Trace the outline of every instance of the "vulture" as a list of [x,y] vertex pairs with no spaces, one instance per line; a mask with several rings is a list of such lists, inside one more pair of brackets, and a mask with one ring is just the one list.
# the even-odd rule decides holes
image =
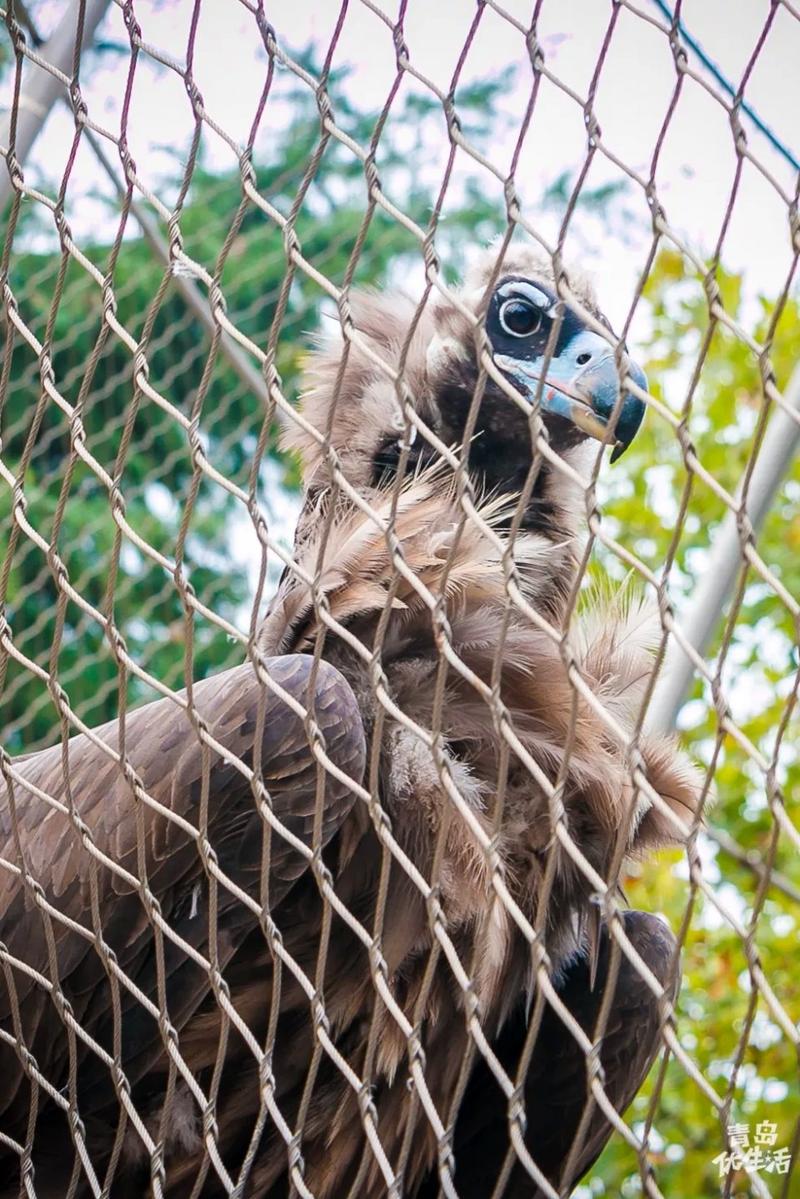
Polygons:
[[348,338],[319,345],[309,359],[298,419],[284,436],[301,461],[305,499],[292,557],[244,664],[33,756],[2,762],[0,909],[0,1194],[73,1195],[351,1199],[567,1195],[596,1158],[653,1063],[679,982],[675,938],[657,916],[615,908],[620,862],[674,841],[691,823],[702,792],[697,772],[673,741],[640,728],[660,625],[647,605],[619,595],[579,595],[587,520],[586,487],[603,441],[618,458],[642,423],[644,374],[621,355],[588,281],[571,273],[566,298],[549,261],[525,246],[485,255],[459,290],[429,294],[422,308],[404,294],[352,294]]

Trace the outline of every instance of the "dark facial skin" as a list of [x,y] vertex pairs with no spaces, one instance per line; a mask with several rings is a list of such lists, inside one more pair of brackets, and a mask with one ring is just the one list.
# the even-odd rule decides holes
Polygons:
[[[467,466],[476,491],[517,494],[525,487],[534,459],[534,417],[521,409],[492,378],[485,377],[473,433],[467,452]],[[503,279],[494,293],[487,310],[485,328],[494,352],[534,360],[543,356],[554,337],[554,354],[583,326],[578,317],[565,308],[558,328],[553,334],[553,318],[533,309],[522,291],[517,299],[513,279]],[[476,357],[463,360],[451,359],[432,397],[430,419],[439,437],[448,445],[461,446],[479,379]],[[521,527],[560,536],[559,513],[544,496],[546,480],[551,467],[539,458],[532,489]],[[586,440],[586,434],[570,421],[549,413],[542,414],[546,434],[555,451],[560,453]],[[375,485],[386,485],[394,476],[400,456],[400,442],[395,434],[385,440],[374,460]],[[437,461],[439,457],[422,436],[417,438],[409,455],[407,473],[412,473],[418,466]],[[551,289],[537,283],[534,287],[547,298],[548,306],[556,302]],[[531,286],[528,280],[517,281],[524,285]]]
[[[576,313],[559,302],[557,296],[549,286],[518,276],[510,276],[500,282],[490,300],[485,320],[486,331],[495,353],[506,355],[522,360],[534,361],[543,357],[549,346],[556,359],[575,335],[585,328],[584,323]],[[555,307],[559,315],[552,315]]]

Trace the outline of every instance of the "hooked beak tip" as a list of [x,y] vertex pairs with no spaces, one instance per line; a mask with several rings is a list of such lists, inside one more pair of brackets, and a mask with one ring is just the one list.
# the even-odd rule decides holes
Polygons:
[[[624,390],[620,400],[619,374],[614,356],[607,351],[597,355],[589,365],[576,372],[558,376],[559,363],[555,360],[542,380],[542,367],[538,363],[522,364],[499,354],[494,359],[531,397],[539,391],[543,411],[562,418],[581,429],[588,437],[612,443],[611,463],[616,462],[633,440],[643,420],[646,405],[630,391]],[[639,390],[647,391],[646,373],[635,363],[628,361],[627,375]]]
[[[642,423],[646,408],[645,404],[632,392],[624,390],[620,401],[617,369],[614,360],[610,356],[600,363],[587,381],[586,393],[594,411],[606,427],[613,423],[614,444],[610,458],[612,464],[619,459],[634,439]],[[627,374],[636,386],[642,390],[647,391],[647,379],[643,370],[635,363],[630,361],[627,368]]]

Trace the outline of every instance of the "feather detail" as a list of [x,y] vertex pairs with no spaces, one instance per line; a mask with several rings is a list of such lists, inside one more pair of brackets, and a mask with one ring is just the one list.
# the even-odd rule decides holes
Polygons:
[[[325,513],[318,512],[319,530],[305,539],[298,563],[304,573],[314,578],[314,587],[307,585],[297,570],[271,608],[261,629],[261,645],[282,644],[297,649],[310,646],[322,627],[313,599],[324,599],[331,616],[340,623],[382,611],[387,604],[408,614],[432,607],[441,597],[451,604],[504,603],[506,578],[502,569],[502,550],[472,521],[466,519],[458,504],[454,483],[437,470],[427,470],[407,481],[395,502],[390,491],[378,492],[371,500],[374,519],[348,504],[338,502],[329,529]],[[497,527],[513,505],[511,497],[495,497],[481,502],[478,514],[490,529]],[[524,574],[554,548],[544,544],[528,547],[521,560]]]
[[[420,1037],[431,1098],[444,1118],[450,1108],[468,1041],[463,975],[467,973],[486,1033],[496,1035],[534,984],[529,943],[520,931],[519,913],[540,932],[557,982],[586,951],[589,987],[602,986],[603,932],[595,894],[597,875],[615,889],[611,863],[676,838],[668,813],[691,817],[702,791],[697,774],[671,741],[637,734],[659,634],[658,618],[626,588],[615,594],[594,591],[574,614],[568,608],[582,551],[584,497],[580,484],[581,446],[565,447],[572,472],[541,467],[512,544],[509,533],[526,470],[527,421],[508,428],[509,405],[487,385],[475,438],[465,455],[478,521],[468,513],[450,466],[430,467],[433,431],[441,442],[458,444],[475,391],[474,327],[467,314],[480,304],[494,267],[484,262],[455,306],[432,296],[420,316],[405,296],[354,295],[352,312],[360,340],[314,356],[302,413],[322,437],[298,430],[285,440],[301,457],[307,500],[294,548],[299,570],[286,578],[263,624],[260,645],[268,653],[317,648],[346,675],[357,697],[372,748],[370,816],[359,804],[341,834],[337,893],[372,908],[380,876],[384,899],[379,937],[388,987]],[[437,1153],[434,1138],[408,1101],[409,1042],[374,991],[369,975],[348,958],[327,972],[335,991],[333,1027],[355,1068],[369,1065],[379,1136],[391,1161],[410,1145],[402,1188],[411,1196]],[[377,1164],[363,1152],[355,1097],[332,1085],[310,1109],[303,1140],[309,1187],[323,1199],[349,1193],[373,1199],[386,1191]],[[402,484],[393,475],[406,425],[392,373],[399,371],[420,425]],[[508,248],[505,268],[523,277],[553,278],[529,249]],[[597,311],[590,286],[574,276],[571,282],[585,307]],[[359,503],[334,481],[328,445]],[[405,856],[425,880],[426,899],[401,865]],[[633,784],[634,760],[649,778],[647,794]],[[576,852],[567,854],[557,833],[566,830]],[[586,693],[573,686],[572,671],[580,672]],[[372,832],[373,820],[385,831],[380,844]]]
[[[470,802],[489,839],[500,821],[503,871],[520,901],[533,914],[546,856],[555,842],[547,790],[515,753],[498,809],[498,771],[505,739],[498,727],[499,714],[551,787],[560,779],[564,823],[583,854],[603,878],[619,842],[627,855],[676,838],[667,815],[633,787],[628,752],[653,668],[660,627],[655,609],[629,593],[591,595],[568,629],[575,664],[613,726],[572,686],[559,643],[508,598],[508,568],[514,570],[527,604],[537,608],[540,596],[569,595],[575,570],[574,543],[523,531],[511,547],[502,523],[515,498],[496,494],[479,502],[478,513],[486,528],[464,518],[455,488],[440,470],[415,474],[399,491],[375,489],[369,498],[375,519],[340,498],[333,513],[319,513],[319,529],[308,532],[298,551],[300,571],[316,579],[313,589],[298,576],[286,584],[262,627],[263,648],[268,653],[310,648],[325,629],[327,652],[347,675],[348,650],[331,648],[338,640],[319,610],[322,597],[329,615],[363,646],[362,662],[369,661],[378,624],[382,623],[380,662],[393,704],[422,730],[438,729],[453,784],[463,797],[478,787],[481,803]],[[415,862],[426,861],[425,841],[448,825],[439,878],[445,912],[452,925],[483,929],[481,994],[490,996],[506,961],[507,915],[496,904],[488,860],[432,765],[421,771],[420,737],[411,729],[395,744],[397,721],[385,715],[384,801]],[[693,810],[700,792],[697,774],[671,741],[640,735],[637,741],[650,781],[666,808],[686,816]],[[566,897],[564,914],[552,914],[551,948],[556,960],[576,947],[565,918],[592,888],[569,855],[557,851],[557,877]],[[443,626],[451,649],[442,706],[435,703]],[[375,702],[371,683],[351,665],[350,679],[366,708]],[[416,812],[427,813],[426,835],[406,824],[411,791]],[[495,704],[475,680],[499,683]],[[419,773],[412,788],[407,778],[414,762]]]
[[[114,1184],[114,1195],[146,1192],[151,1161],[125,1123],[117,1076],[77,1038],[64,1036],[63,1014],[33,975],[57,967],[52,994],[64,997],[83,1030],[121,1058],[131,1098],[164,1159],[167,1199],[216,1194],[221,1160],[243,1195],[275,1199],[297,1189],[288,1164],[303,1170],[305,1189],[320,1199],[385,1196],[386,1179],[365,1135],[367,1111],[404,1194],[415,1196],[437,1156],[429,1104],[450,1128],[476,1021],[498,1051],[507,1032],[527,1043],[516,1017],[537,985],[528,930],[535,928],[558,984],[592,1034],[607,972],[609,941],[596,900],[598,876],[615,889],[610,864],[676,838],[671,815],[690,823],[702,792],[696,773],[670,739],[637,734],[659,634],[658,619],[629,592],[593,594],[576,615],[568,607],[576,582],[584,513],[579,444],[560,444],[569,473],[543,462],[518,514],[518,492],[533,464],[527,416],[489,379],[480,390],[480,426],[466,423],[478,378],[473,319],[497,264],[483,262],[456,306],[432,293],[422,314],[406,296],[352,295],[355,341],[321,349],[309,359],[300,423],[283,440],[301,456],[306,499],[292,559],[258,636],[264,654],[292,654],[268,667],[301,703],[313,698],[314,722],[336,771],[324,772],[305,723],[264,689],[249,665],[194,685],[193,702],[224,753],[204,753],[181,706],[164,699],[125,718],[128,760],[158,804],[140,805],[124,772],[87,737],[70,742],[70,787],[82,822],[105,855],[143,878],[176,936],[156,952],[136,878],[101,869],[67,814],[61,746],[23,762],[14,800],[24,808],[20,829],[0,817],[10,859],[24,851],[24,875],[7,873],[1,940],[35,970],[14,972],[15,1004],[27,1050],[54,1087],[75,1087],[93,1162],[103,1169],[117,1155],[131,1172]],[[6,1045],[0,1077],[0,1112],[15,1114],[9,1135],[30,1139],[41,1092],[36,1157],[44,1138],[64,1191],[64,1163],[74,1156],[74,1128],[29,1078],[25,1062]],[[640,997],[622,961],[620,1003],[632,999],[631,1027],[648,1038],[633,1059],[611,1023],[603,1047],[620,1102],[651,1059],[662,1014],[650,991]],[[576,1123],[584,1107],[585,1060],[571,1033],[557,1021],[530,1063],[528,1106],[549,1096],[548,1062],[573,1071]],[[143,992],[165,1006],[189,1071],[177,1086],[161,1023],[137,999]],[[449,464],[430,465],[435,445],[460,445],[468,427],[476,432],[458,470],[469,474],[469,503]],[[504,269],[555,284],[550,266],[528,249],[510,246]],[[91,945],[99,886],[105,946],[132,983],[120,989]],[[20,881],[29,871],[69,919],[50,927]],[[185,821],[200,828],[234,887],[214,886]],[[656,926],[639,927],[641,951],[664,967],[671,951]],[[208,1155],[208,1113],[184,1081],[193,1077],[212,1096],[214,1161]],[[229,754],[262,770],[266,800],[232,767]],[[408,1092],[412,1063],[424,1070],[428,1098]],[[593,312],[597,307],[587,281],[572,276],[573,293]],[[472,1103],[472,1113],[506,1117],[505,1101]],[[369,803],[343,780],[360,778],[367,759]],[[607,1136],[601,1112],[590,1136],[590,1158]],[[267,826],[266,805],[295,842]],[[409,460],[405,482],[396,487],[398,454]],[[633,762],[647,774],[647,789],[634,784]],[[218,984],[198,966],[208,952]],[[118,728],[96,731],[115,745]],[[493,1193],[477,1178],[472,1195]],[[10,1000],[0,1018],[12,1030]]]

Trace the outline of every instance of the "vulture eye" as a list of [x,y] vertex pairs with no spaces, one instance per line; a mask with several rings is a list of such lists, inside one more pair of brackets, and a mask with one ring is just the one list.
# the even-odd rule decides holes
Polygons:
[[515,337],[527,337],[537,332],[542,328],[543,314],[541,310],[528,301],[520,298],[513,298],[505,301],[499,309],[499,319],[502,329],[508,334]]

